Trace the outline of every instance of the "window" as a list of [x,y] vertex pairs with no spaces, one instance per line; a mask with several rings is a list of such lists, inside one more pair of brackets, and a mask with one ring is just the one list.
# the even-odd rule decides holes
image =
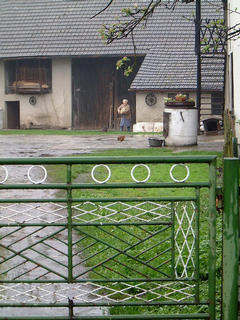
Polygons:
[[52,67],[51,60],[48,59],[44,60],[36,59],[30,60],[21,60],[7,61],[5,64],[6,86],[6,93],[46,93],[50,91],[52,86]]
[[216,92],[211,94],[211,104],[212,114],[215,115],[222,115],[223,113],[223,101],[224,95],[223,97],[223,92]]

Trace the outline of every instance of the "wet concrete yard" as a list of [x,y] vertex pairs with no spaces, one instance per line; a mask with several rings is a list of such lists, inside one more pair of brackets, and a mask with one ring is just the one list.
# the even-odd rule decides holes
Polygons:
[[[24,157],[67,156],[87,153],[98,150],[133,148],[139,149],[144,148],[149,148],[148,137],[152,137],[152,135],[149,136],[145,135],[126,135],[124,142],[117,141],[117,135],[80,136],[69,136],[65,135],[57,136],[51,135],[47,136],[29,135],[0,135],[0,157]],[[196,150],[203,151],[203,150],[210,151],[222,151],[223,143],[223,135],[209,136],[202,135],[198,137],[198,145],[189,147],[171,148],[175,152]]]

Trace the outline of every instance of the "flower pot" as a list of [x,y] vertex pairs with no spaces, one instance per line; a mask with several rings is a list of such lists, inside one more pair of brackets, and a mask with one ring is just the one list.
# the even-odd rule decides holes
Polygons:
[[164,146],[164,139],[154,138],[148,138],[150,148],[151,147],[160,147]]
[[182,102],[186,101],[186,97],[176,97],[175,99],[177,100],[175,101]]

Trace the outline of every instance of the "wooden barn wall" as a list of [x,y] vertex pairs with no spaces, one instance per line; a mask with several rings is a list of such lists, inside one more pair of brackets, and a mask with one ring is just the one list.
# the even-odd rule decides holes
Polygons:
[[119,125],[120,119],[117,114],[117,108],[123,98],[128,99],[131,107],[132,115],[132,122],[134,123],[136,119],[136,100],[134,92],[129,92],[128,90],[140,66],[143,59],[142,58],[138,58],[137,66],[129,77],[124,76],[122,71],[116,71],[116,61],[120,58],[83,58],[81,59],[74,59],[72,63],[72,99],[73,103],[72,110],[72,126],[76,129],[88,129],[92,130],[119,129]]

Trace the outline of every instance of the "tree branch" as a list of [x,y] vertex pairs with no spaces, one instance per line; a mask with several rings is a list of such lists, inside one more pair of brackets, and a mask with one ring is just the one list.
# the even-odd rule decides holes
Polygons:
[[103,12],[109,7],[110,7],[114,0],[110,0],[108,4],[102,9],[93,16],[90,18],[92,19],[99,15]]
[[[122,8],[122,19],[125,19],[129,17],[128,21],[124,22],[118,19],[118,23],[114,23],[109,26],[103,25],[100,31],[102,37],[108,45],[115,40],[119,40],[126,37],[140,24],[147,21],[149,17],[153,14],[155,9],[162,4],[162,0],[149,0],[148,6],[139,8],[137,4],[132,7],[134,8]],[[173,9],[179,0],[176,0],[169,2],[171,4],[170,8],[168,4],[163,4],[169,9]]]

